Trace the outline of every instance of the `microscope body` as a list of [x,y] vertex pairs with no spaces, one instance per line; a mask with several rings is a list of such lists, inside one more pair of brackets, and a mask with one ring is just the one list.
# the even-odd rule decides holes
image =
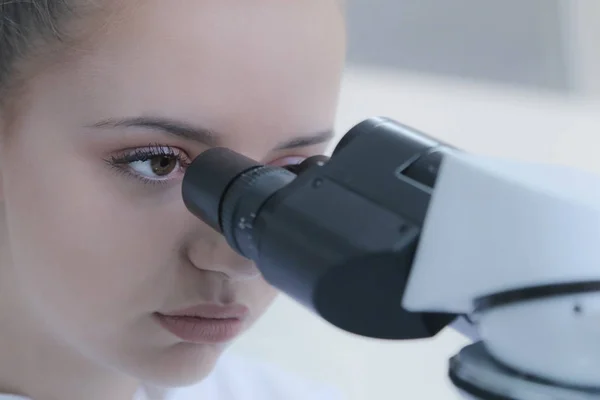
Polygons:
[[577,387],[600,387],[600,179],[592,174],[561,166],[535,164],[452,152],[445,157],[431,201],[402,305],[409,310],[448,312],[470,315],[477,323],[479,335],[491,355],[508,367],[551,381]]
[[374,118],[357,125],[343,138],[330,158],[320,156],[288,169],[265,166],[226,149],[212,149],[199,156],[187,170],[183,186],[183,199],[190,211],[224,235],[232,248],[253,261],[270,283],[340,329],[363,336],[401,340],[432,337],[458,318],[470,318],[482,340],[464,349],[450,361],[449,376],[463,395],[481,399],[600,399],[600,177],[561,166],[531,164],[464,153],[411,128],[385,118]]

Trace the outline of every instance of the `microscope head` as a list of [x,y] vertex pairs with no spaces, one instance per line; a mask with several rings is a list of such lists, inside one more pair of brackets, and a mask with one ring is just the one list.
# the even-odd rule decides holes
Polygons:
[[189,210],[225,237],[232,248],[244,257],[253,260],[268,282],[335,326],[351,333],[381,339],[416,339],[435,335],[456,317],[450,314],[405,312],[400,300],[408,276],[440,162],[449,148],[424,134],[386,118],[373,118],[358,124],[342,138],[331,157],[315,156],[298,165],[285,168],[263,165],[229,149],[213,148],[199,155],[187,169],[182,188],[183,200]]
[[404,307],[410,310],[430,310],[469,314],[475,319],[481,337],[491,355],[507,366],[551,380],[579,386],[597,386],[600,381],[600,261],[600,177],[564,166],[535,164],[455,152],[445,155],[430,204],[403,301]]
[[382,339],[416,339],[434,336],[459,315],[473,316],[487,355],[493,358],[490,369],[499,365],[553,382],[580,387],[598,386],[600,377],[600,177],[561,166],[539,165],[466,154],[404,125],[382,117],[361,122],[345,135],[330,158],[317,156],[291,168],[268,167],[228,149],[213,148],[200,155],[187,169],[182,188],[183,201],[191,212],[225,237],[233,250],[254,261],[268,282],[338,328],[355,334]]

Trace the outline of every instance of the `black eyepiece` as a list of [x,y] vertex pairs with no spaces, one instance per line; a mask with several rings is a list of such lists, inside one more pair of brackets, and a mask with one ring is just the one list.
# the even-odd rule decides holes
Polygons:
[[296,174],[283,168],[263,165],[229,149],[223,148],[213,148],[199,155],[188,168],[184,177],[182,191],[185,205],[193,214],[225,236],[230,246],[244,257],[255,260],[257,256],[254,222],[263,204],[275,193],[294,179]]
[[220,210],[223,198],[227,190],[236,177],[261,165],[253,160],[226,148],[212,148],[204,152],[193,161],[187,170],[182,183],[182,192],[184,204],[194,215],[217,231],[222,233]]

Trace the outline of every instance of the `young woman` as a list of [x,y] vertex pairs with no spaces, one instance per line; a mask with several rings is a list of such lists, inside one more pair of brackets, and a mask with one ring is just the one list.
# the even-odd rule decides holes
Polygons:
[[35,400],[127,400],[172,395],[174,400],[193,399],[318,399],[325,392],[220,356],[228,345],[264,313],[276,294],[252,264],[231,252],[224,241],[186,210],[181,199],[181,179],[189,161],[210,146],[226,146],[266,163],[289,164],[323,151],[331,137],[345,49],[343,14],[338,0],[257,1],[253,0],[0,0],[0,393]]

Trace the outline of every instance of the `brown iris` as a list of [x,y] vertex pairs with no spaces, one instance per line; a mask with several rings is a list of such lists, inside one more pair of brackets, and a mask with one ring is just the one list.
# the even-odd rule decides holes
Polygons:
[[166,176],[173,172],[177,168],[178,162],[176,157],[165,155],[161,155],[150,158],[150,165],[152,172],[158,176]]

